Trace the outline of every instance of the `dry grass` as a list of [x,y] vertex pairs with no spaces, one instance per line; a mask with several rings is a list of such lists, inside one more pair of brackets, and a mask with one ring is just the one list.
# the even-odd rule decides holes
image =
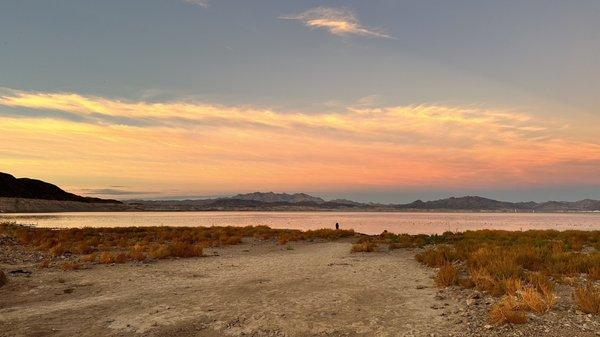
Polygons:
[[527,317],[524,311],[519,309],[519,305],[516,301],[512,296],[506,296],[493,306],[489,313],[489,319],[490,323],[498,325],[503,324],[509,323],[516,324],[522,324],[527,322]]
[[369,241],[364,241],[366,242],[357,243],[353,245],[351,251],[352,253],[363,252],[373,252],[377,250],[377,244],[374,243]]
[[589,283],[584,286],[580,286],[575,289],[573,293],[573,298],[579,309],[584,312],[590,314],[600,314],[600,287],[596,286],[591,283]]
[[441,267],[453,262],[457,259],[457,255],[455,250],[453,247],[445,245],[441,245],[433,249],[428,249],[423,252],[416,254],[415,258],[420,262],[430,267]]
[[[436,282],[440,287],[455,281],[444,273],[449,273],[444,266],[453,265],[457,270],[459,285],[466,288],[474,287],[501,299],[490,312],[490,320],[496,324],[525,322],[528,312],[543,314],[552,309],[557,301],[554,291],[554,284],[550,279],[569,281],[584,275],[590,280],[598,280],[600,276],[600,231],[566,231],[562,232],[550,230],[517,232],[483,230],[460,233],[446,233],[425,238],[418,236],[414,240],[420,242],[426,242],[429,247],[415,256],[418,261],[430,267],[441,267]],[[573,297],[593,313],[595,298],[592,294],[585,298],[581,294],[585,291],[593,294],[593,290],[580,288]]]
[[448,264],[441,267],[438,271],[435,281],[438,287],[446,287],[456,285],[458,284],[459,278],[458,272],[456,268],[453,264]]
[[40,228],[18,225],[11,223],[0,223],[0,235],[15,238],[20,244],[45,253],[48,258],[45,266],[50,266],[53,259],[64,258],[78,258],[80,262],[109,264],[152,259],[185,258],[202,256],[204,248],[231,245],[236,245],[242,243],[244,238],[253,238],[257,240],[276,240],[282,244],[292,241],[321,239],[326,240],[334,240],[346,237],[352,237],[356,235],[353,230],[336,230],[326,229],[305,231],[278,229],[274,229],[264,226],[230,227],[136,227],[114,228],[80,228],[62,229]]
[[554,293],[550,291],[540,291],[532,287],[525,287],[522,291],[518,291],[516,295],[520,302],[523,309],[529,311],[533,312],[537,314],[541,314],[545,313],[555,306],[556,302],[556,297]]
[[589,277],[590,280],[600,280],[600,265],[596,265],[590,267],[587,273]]
[[66,262],[62,264],[62,270],[69,271],[78,270],[82,268],[82,265],[78,263],[74,262]]

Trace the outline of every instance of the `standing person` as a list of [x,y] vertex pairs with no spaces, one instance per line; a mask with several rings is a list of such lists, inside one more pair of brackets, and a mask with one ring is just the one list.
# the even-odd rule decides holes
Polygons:
[[335,227],[336,230],[339,230],[339,223],[336,222]]

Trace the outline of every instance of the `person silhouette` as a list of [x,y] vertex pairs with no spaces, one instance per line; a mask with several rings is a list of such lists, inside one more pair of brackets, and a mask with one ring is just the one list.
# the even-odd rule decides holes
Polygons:
[[339,223],[336,222],[335,227],[336,230],[339,230]]

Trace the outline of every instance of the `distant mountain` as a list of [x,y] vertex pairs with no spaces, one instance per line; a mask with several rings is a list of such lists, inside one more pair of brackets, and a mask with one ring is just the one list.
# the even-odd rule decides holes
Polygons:
[[426,209],[469,210],[533,210],[537,204],[534,202],[522,202],[516,203],[499,201],[477,196],[466,196],[464,197],[450,197],[450,198],[424,202],[420,200],[415,201],[411,203],[402,205],[397,205],[401,208],[416,209]]
[[231,197],[214,199],[194,200],[151,201],[137,200],[127,201],[127,205],[133,205],[145,210],[169,211],[183,211],[218,210],[222,211],[233,210],[282,211],[291,210],[295,211],[326,210],[379,211],[464,211],[529,212],[569,212],[600,211],[600,201],[592,200],[585,200],[574,202],[563,202],[551,201],[543,203],[529,202],[513,202],[499,201],[477,196],[453,197],[430,201],[423,201],[419,200],[406,204],[386,204],[362,203],[344,199],[338,199],[327,201],[321,198],[302,193],[291,194],[267,192],[269,193],[256,192],[245,194],[239,194]]
[[65,191],[57,186],[40,180],[25,178],[16,178],[9,174],[0,172],[0,197],[9,198],[41,199],[43,200],[72,201],[88,203],[122,203],[120,201],[79,196]]
[[552,201],[541,203],[536,205],[535,210],[540,212],[555,211],[600,211],[600,200],[585,199],[580,201],[572,202],[568,202]]
[[260,192],[253,192],[255,193],[241,194],[233,196],[227,199],[264,202],[269,203],[299,203],[308,202],[319,203],[323,203],[326,201],[320,197],[316,197],[303,193],[298,193],[292,194],[282,193],[266,192],[268,193]]

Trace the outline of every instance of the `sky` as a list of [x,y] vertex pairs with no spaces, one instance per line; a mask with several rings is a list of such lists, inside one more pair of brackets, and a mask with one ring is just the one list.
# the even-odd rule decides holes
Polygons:
[[373,0],[369,1],[87,0],[3,0],[0,9],[0,171],[45,180],[78,194],[122,199],[143,198],[203,198],[255,191],[306,192],[320,196],[377,202],[406,202],[464,195],[478,195],[510,201],[600,199],[600,4],[597,0],[433,1]]

